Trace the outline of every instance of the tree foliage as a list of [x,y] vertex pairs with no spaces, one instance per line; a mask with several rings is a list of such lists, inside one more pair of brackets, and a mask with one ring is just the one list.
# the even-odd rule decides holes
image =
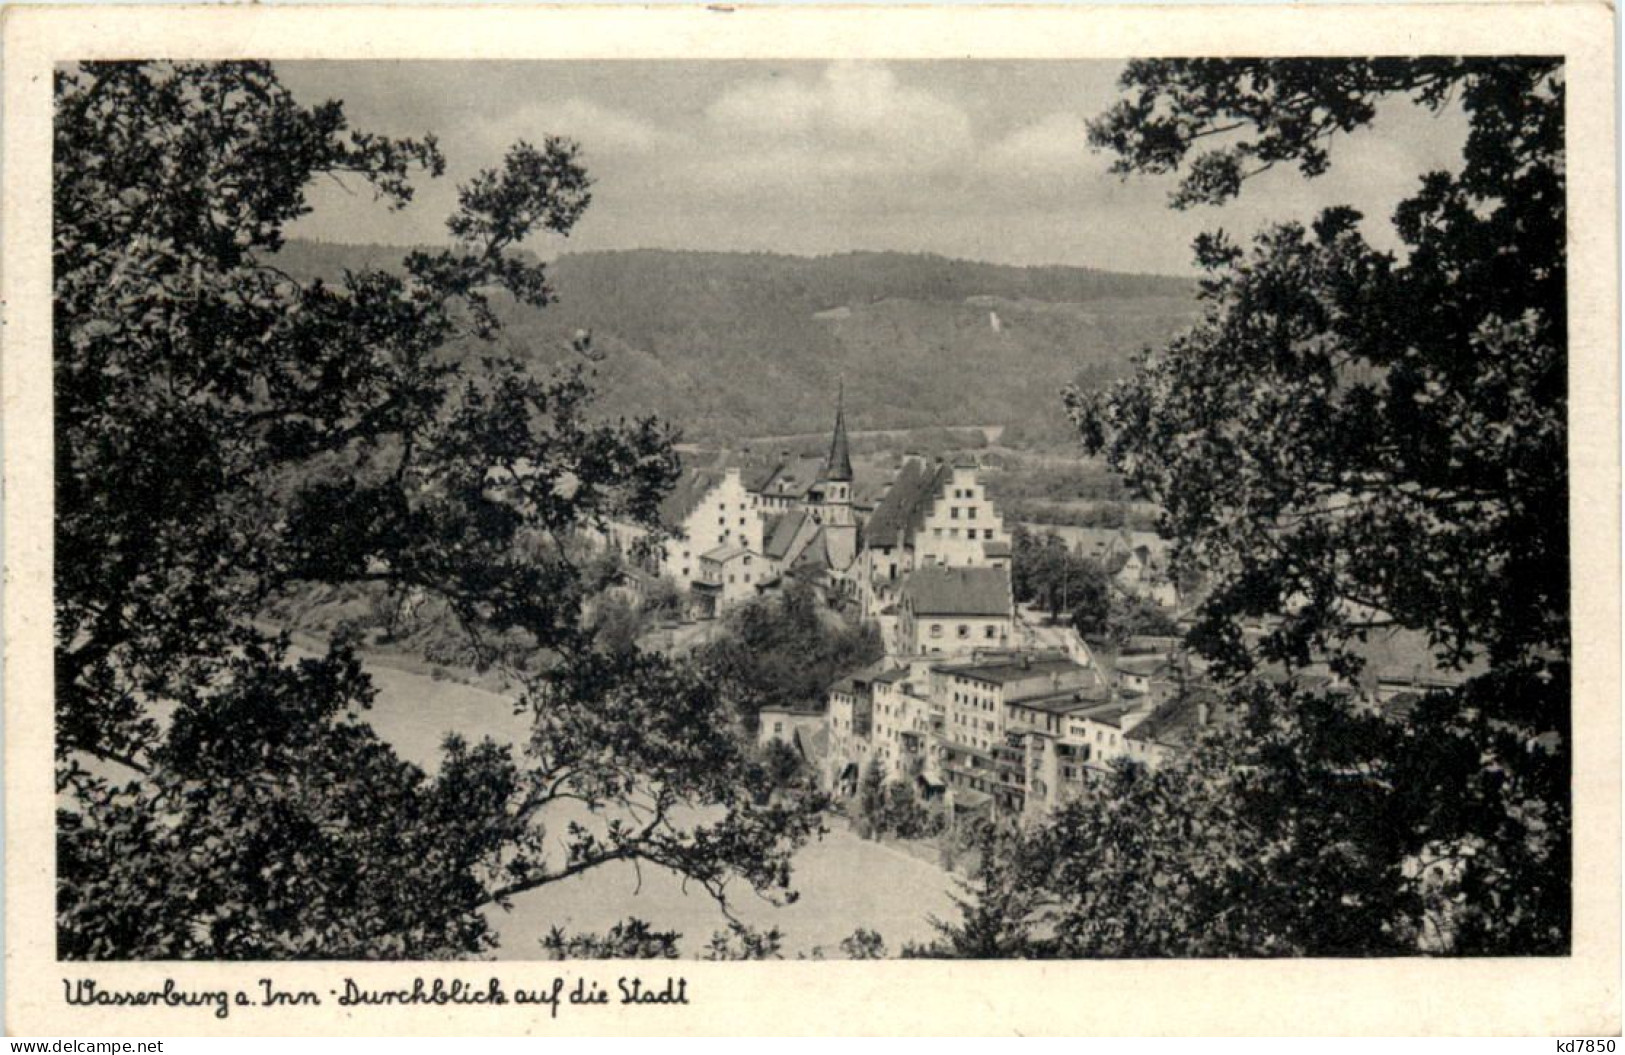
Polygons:
[[841,677],[878,660],[884,654],[875,627],[846,624],[822,604],[810,585],[794,582],[778,595],[755,599],[730,611],[723,634],[696,652],[695,660],[751,720],[763,707],[806,707],[820,703],[831,685]]
[[1459,171],[1429,173],[1392,218],[1405,251],[1397,257],[1368,245],[1352,209],[1329,208],[1310,229],[1288,223],[1262,231],[1245,250],[1220,233],[1198,239],[1206,315],[1190,332],[1147,356],[1138,375],[1105,391],[1068,393],[1086,445],[1163,508],[1180,578],[1201,578],[1207,591],[1188,641],[1212,658],[1216,676],[1240,676],[1272,662],[1293,670],[1327,658],[1342,675],[1358,672],[1357,643],[1392,627],[1425,633],[1440,664],[1474,673],[1458,688],[1431,693],[1404,723],[1359,710],[1346,697],[1238,684],[1230,699],[1240,723],[1209,736],[1184,761],[1151,771],[1128,765],[1034,832],[994,834],[962,917],[935,952],[953,955],[1172,956],[1564,953],[1570,934],[1568,499],[1562,64],[1518,59],[1351,60],[1164,60],[1130,63],[1121,79],[1126,98],[1091,125],[1093,142],[1116,152],[1118,172],[1181,173],[1175,206],[1226,201],[1262,169],[1293,162],[1307,178],[1326,170],[1330,138],[1372,121],[1381,97],[1399,94],[1436,109],[1455,101],[1471,125]]
[[[1551,59],[1194,61],[1130,63],[1122,81],[1129,97],[1091,126],[1093,140],[1116,151],[1121,172],[1183,170],[1179,201],[1223,201],[1260,167],[1293,160],[1309,177],[1325,170],[1327,139],[1371,120],[1379,97],[1397,92],[1436,109],[1454,97],[1471,123],[1459,173],[1431,172],[1393,217],[1407,256],[1380,253],[1363,240],[1351,209],[1330,208],[1310,231],[1291,223],[1264,231],[1246,252],[1220,234],[1198,240],[1207,313],[1201,325],[1148,358],[1140,374],[1103,395],[1073,394],[1086,441],[1162,507],[1185,563],[1213,574],[1197,637],[1208,650],[1237,668],[1248,666],[1237,617],[1284,615],[1258,651],[1266,658],[1301,663],[1353,634],[1394,625],[1427,631],[1446,663],[1483,656],[1500,665],[1568,646],[1568,493],[1566,465],[1566,293],[1562,67]],[[1190,156],[1203,141],[1223,144]]]
[[[277,265],[285,225],[308,212],[307,186],[326,177],[366,188],[391,209],[411,201],[411,172],[444,167],[436,142],[350,131],[339,102],[303,107],[264,63],[159,64],[86,64],[57,73],[54,175],[57,717],[60,947],[67,957],[441,957],[483,951],[494,939],[480,907],[613,860],[643,859],[682,872],[719,898],[737,877],[769,894],[786,889],[789,850],[816,822],[786,806],[760,807],[732,707],[692,670],[652,656],[594,654],[579,615],[584,585],[568,540],[612,516],[655,526],[657,505],[678,472],[671,431],[652,419],[603,423],[592,417],[593,375],[581,360],[538,374],[495,340],[504,304],[548,304],[547,272],[519,248],[534,235],[565,235],[591,199],[571,141],[522,142],[461,189],[447,249],[412,251],[397,268],[349,271],[336,281],[294,279]],[[524,667],[520,707],[536,719],[528,745],[449,742],[433,777],[399,760],[360,717],[372,693],[349,640],[298,662],[255,621],[280,597],[316,584],[359,584],[420,593],[448,606],[484,660]],[[551,806],[584,803],[598,822],[547,830]]]
[[[1040,827],[991,830],[958,921],[942,925],[942,939],[921,954],[956,957],[1110,958],[1125,957],[1343,956],[1565,954],[1571,898],[1567,754],[1539,745],[1445,693],[1433,694],[1406,723],[1350,709],[1342,699],[1262,686],[1247,691],[1240,722],[1209,734],[1182,764],[1154,769],[1125,762]],[[1527,707],[1553,706],[1561,692],[1548,680],[1478,686],[1474,696],[1520,697]]]

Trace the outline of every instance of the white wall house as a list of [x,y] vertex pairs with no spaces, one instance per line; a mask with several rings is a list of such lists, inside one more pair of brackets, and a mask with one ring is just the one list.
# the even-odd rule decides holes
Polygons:
[[898,648],[912,655],[965,655],[979,649],[1008,648],[1012,641],[1014,611],[1008,569],[985,567],[954,568],[940,567],[921,567],[912,572],[903,586],[898,604]]

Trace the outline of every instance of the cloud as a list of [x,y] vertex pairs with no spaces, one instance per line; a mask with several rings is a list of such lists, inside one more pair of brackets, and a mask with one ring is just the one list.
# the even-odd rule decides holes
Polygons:
[[1056,112],[1018,129],[992,144],[983,157],[985,167],[995,173],[1009,175],[1067,175],[1088,173],[1097,166],[1091,164],[1085,119],[1077,114]]
[[724,91],[705,111],[707,131],[725,142],[742,145],[791,142],[813,145],[842,159],[841,163],[858,170],[948,162],[968,149],[972,141],[969,117],[957,105],[930,92],[901,84],[893,71],[882,65],[836,62],[825,68],[815,83],[786,80],[754,81]]
[[534,103],[494,120],[482,120],[477,134],[487,149],[493,152],[501,151],[518,138],[537,143],[547,135],[563,136],[576,140],[588,156],[641,156],[672,149],[677,146],[674,135],[643,118],[580,98],[567,98],[556,102]]

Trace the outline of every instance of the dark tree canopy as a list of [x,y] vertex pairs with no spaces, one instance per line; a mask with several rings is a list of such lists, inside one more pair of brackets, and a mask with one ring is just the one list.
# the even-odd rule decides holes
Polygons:
[[1356,212],[1329,208],[1310,231],[1291,223],[1264,231],[1244,250],[1219,233],[1198,240],[1207,316],[1194,330],[1147,358],[1140,375],[1103,395],[1072,395],[1088,446],[1105,452],[1136,488],[1160,502],[1186,564],[1213,576],[1196,641],[1235,666],[1247,664],[1236,617],[1284,614],[1282,625],[1262,643],[1263,656],[1301,664],[1350,635],[1394,625],[1426,631],[1449,664],[1480,656],[1498,664],[1566,653],[1569,639],[1563,72],[1552,59],[1136,61],[1122,75],[1127,98],[1092,125],[1092,141],[1116,152],[1119,172],[1182,172],[1178,203],[1219,202],[1241,191],[1244,178],[1276,163],[1293,162],[1310,178],[1326,169],[1328,139],[1371,120],[1380,97],[1403,94],[1426,106],[1460,105],[1471,125],[1459,172],[1430,172],[1392,218],[1407,251],[1399,257],[1373,249],[1358,233]]
[[[654,420],[597,422],[587,362],[540,376],[495,341],[505,303],[547,304],[547,274],[521,247],[533,236],[566,235],[591,198],[572,142],[519,143],[461,190],[446,250],[411,252],[399,269],[346,272],[339,281],[298,281],[278,269],[276,251],[315,179],[337,179],[398,209],[411,200],[413,171],[438,175],[443,164],[434,139],[394,139],[348,129],[340,103],[301,106],[266,63],[82,64],[57,75],[54,147],[57,737],[61,789],[59,919],[63,955],[82,957],[427,957],[477,953],[493,939],[479,907],[608,861],[642,859],[679,870],[719,897],[737,876],[767,893],[785,887],[789,849],[815,822],[789,805],[757,809],[756,767],[733,733],[733,708],[688,668],[641,654],[596,655],[580,618],[583,583],[571,537],[614,516],[655,527],[655,508],[678,472],[671,431]],[[536,731],[527,746],[450,743],[433,777],[399,760],[356,715],[372,695],[349,641],[290,666],[287,645],[258,622],[274,599],[314,585],[358,583],[433,596],[446,603],[487,659],[517,669]],[[603,823],[547,833],[548,806],[567,800],[588,806]],[[703,821],[677,819],[692,806],[710,807]]]
[[875,628],[848,624],[824,605],[810,585],[792,582],[776,597],[758,598],[733,610],[726,618],[725,633],[696,652],[695,660],[752,721],[763,707],[816,708],[836,680],[880,659],[884,652]]
[[[1349,709],[1343,701],[1260,685],[1248,691],[1240,721],[1210,733],[1182,763],[1152,770],[1126,761],[1041,826],[989,829],[958,920],[944,923],[940,940],[917,954],[956,958],[1093,958],[1465,955],[1564,955],[1569,949],[1568,769],[1565,755],[1530,751],[1519,733],[1435,694],[1404,724]],[[1529,710],[1563,705],[1562,688],[1539,678],[1480,685],[1478,692],[1522,696]],[[1484,765],[1486,751],[1513,764]]]
[[1085,443],[1163,508],[1181,579],[1200,580],[1207,592],[1188,641],[1215,661],[1214,676],[1243,676],[1267,661],[1298,669],[1323,659],[1352,675],[1356,641],[1397,626],[1426,633],[1440,662],[1472,673],[1457,687],[1423,693],[1404,718],[1355,706],[1348,695],[1237,679],[1228,688],[1224,714],[1184,756],[1151,770],[1126,762],[1032,831],[991,831],[961,916],[925,954],[955,956],[1563,955],[1571,937],[1570,683],[1562,65],[1554,61],[1514,59],[1341,60],[1160,60],[1129,63],[1121,81],[1126,98],[1091,125],[1094,144],[1116,152],[1118,172],[1181,173],[1175,206],[1221,202],[1241,192],[1247,177],[1288,162],[1310,179],[1327,169],[1329,139],[1374,120],[1382,96],[1407,96],[1426,106],[1460,105],[1471,125],[1459,172],[1427,174],[1391,218],[1406,250],[1383,254],[1362,239],[1353,210],[1328,208],[1313,226],[1275,225],[1241,249],[1220,233],[1198,239],[1206,317],[1189,333],[1146,356],[1140,373],[1108,390],[1067,396]]

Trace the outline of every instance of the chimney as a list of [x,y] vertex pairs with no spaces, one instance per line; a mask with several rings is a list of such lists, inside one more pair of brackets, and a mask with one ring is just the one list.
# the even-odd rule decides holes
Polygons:
[[1197,718],[1198,726],[1204,728],[1208,726],[1210,719],[1210,708],[1205,696],[1199,699],[1197,707]]

